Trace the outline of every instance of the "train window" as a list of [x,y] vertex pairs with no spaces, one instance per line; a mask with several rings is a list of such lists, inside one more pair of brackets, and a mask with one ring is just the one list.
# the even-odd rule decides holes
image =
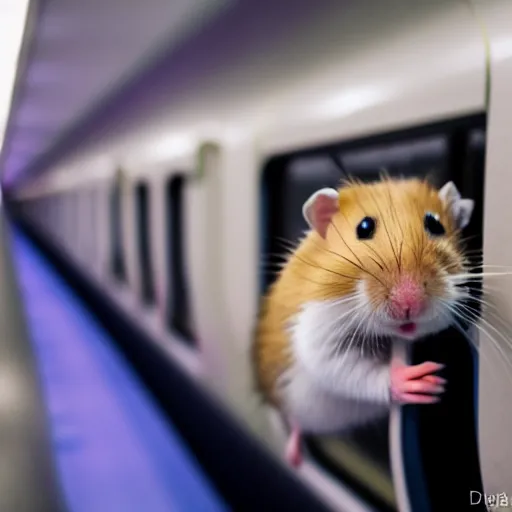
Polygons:
[[63,208],[63,193],[57,193],[56,198],[56,235],[60,244],[62,241],[62,220],[63,214],[62,216]]
[[74,189],[69,192],[69,212],[70,216],[69,225],[69,248],[72,255],[76,257],[76,249],[78,244],[79,214],[78,208],[79,208],[77,193]]
[[66,236],[67,248],[70,253],[72,253],[72,248],[74,245],[74,239],[73,234],[75,231],[75,213],[73,191],[67,191],[66,196]]
[[150,201],[150,192],[148,184],[144,183],[139,183],[135,188],[135,207],[136,217],[138,254],[139,262],[141,293],[141,299],[143,303],[149,305],[154,304],[156,299],[154,286],[151,255]]
[[[374,181],[385,170],[390,176],[427,177],[437,187],[452,179],[462,192],[475,199],[477,206],[467,234],[473,238],[473,248],[481,242],[483,187],[483,152],[485,137],[482,126],[485,122],[481,115],[476,117],[404,131],[276,157],[269,161],[263,173],[264,212],[263,253],[264,269],[277,267],[290,244],[295,245],[307,228],[302,216],[302,204],[314,191],[324,187],[337,187],[343,178],[355,177],[363,181]],[[456,351],[467,365],[452,370],[449,378],[459,382],[456,391],[447,394],[440,419],[440,407],[418,411],[416,406],[409,406],[404,414],[408,427],[404,429],[403,445],[408,475],[422,473],[417,477],[424,481],[434,510],[442,509],[441,494],[449,492],[439,476],[439,468],[453,451],[465,464],[466,486],[475,485],[468,489],[479,489],[478,480],[479,471],[474,424],[475,406],[471,390],[475,387],[473,368],[474,353],[461,332],[455,329],[448,329],[434,340],[423,343],[413,352],[413,359],[447,361],[451,363]],[[383,419],[344,435],[310,436],[305,443],[310,455],[379,510],[397,510],[390,462],[388,418]],[[453,429],[462,429],[467,433],[458,437],[455,430],[446,435],[440,426],[452,420]],[[264,292],[276,277],[266,271],[262,279]],[[436,449],[434,458],[426,447],[436,443],[444,448],[445,452]],[[432,436],[431,427],[437,423],[436,436]],[[450,482],[449,474],[443,469],[445,482]],[[416,450],[418,457],[412,457],[414,446],[420,446]],[[458,472],[453,465],[449,464],[453,473]],[[461,424],[461,418],[472,425]]]
[[116,180],[112,187],[110,194],[110,228],[111,250],[110,264],[112,274],[117,280],[125,282],[127,278],[126,269],[126,265],[124,257],[124,243],[122,215],[123,210],[122,205],[122,188],[119,180]]
[[91,226],[88,238],[88,245],[87,250],[89,255],[93,261],[96,261],[98,248],[98,236],[97,234],[100,230],[99,222],[100,220],[100,209],[99,198],[96,187],[92,186],[89,190],[88,197],[89,195],[89,206],[88,213],[90,220],[90,226]]
[[183,193],[185,182],[185,178],[181,176],[173,176],[167,180],[165,200],[167,233],[167,255],[166,259],[168,267],[168,303],[166,317],[168,327],[179,335],[187,344],[194,344],[194,337],[191,325],[186,278],[183,231],[184,222],[183,201]]
[[87,228],[89,227],[87,224],[87,213],[88,201],[86,189],[81,189],[76,191],[75,199],[76,203],[76,226],[75,230],[76,234],[76,245],[75,243],[77,257],[81,260],[85,262],[89,261],[86,254],[87,240]]

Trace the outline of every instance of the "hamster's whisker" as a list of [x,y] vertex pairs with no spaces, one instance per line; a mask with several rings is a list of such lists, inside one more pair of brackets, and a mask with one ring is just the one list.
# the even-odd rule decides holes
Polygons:
[[[283,258],[283,261],[271,261],[270,259],[266,261],[264,260],[260,260],[259,264],[260,266],[269,265],[284,265],[288,262]],[[278,255],[270,255],[270,257],[275,257]]]
[[[319,244],[315,244],[316,248],[328,254],[335,256],[344,260],[363,272],[366,272],[370,276],[377,280],[382,286],[386,286],[378,277],[367,269],[362,266],[364,264],[359,265],[350,259],[343,255],[331,250],[321,246]],[[334,224],[332,224],[335,228],[337,232],[340,236],[343,242],[348,246],[348,245],[343,238]]]
[[[497,285],[495,286],[486,283],[484,287],[478,282],[466,282],[464,287],[466,290],[467,295],[466,298],[470,300],[487,300],[488,298],[489,292],[500,293],[503,289]],[[459,288],[463,286],[461,284],[456,286],[460,287]],[[469,293],[477,294],[479,295],[473,295]]]
[[379,340],[375,333],[371,328],[372,319],[377,315],[377,309],[371,309],[368,312],[368,309],[365,305],[360,311],[365,313],[359,318],[359,322],[355,331],[353,339],[355,343],[357,336],[360,336],[360,348],[362,357],[366,357],[368,353],[375,355],[381,350],[381,340]]
[[[386,263],[384,259],[368,242],[364,241],[362,241],[367,248],[371,250],[380,261],[384,268],[389,272],[390,272],[390,270]],[[355,198],[356,202],[360,208],[364,215],[368,215],[367,211],[366,210],[359,200],[357,194],[355,194]],[[342,214],[348,222],[348,218],[342,210]],[[370,258],[379,266],[381,266],[377,262],[374,258]],[[359,183],[359,180],[357,180],[357,183]],[[381,268],[381,270],[383,270],[382,266]]]
[[[383,266],[382,268],[381,266],[382,271],[384,268],[389,272],[390,272],[390,270],[382,256],[371,246],[368,242],[364,241],[364,244],[366,248],[371,250],[380,261]],[[371,258],[372,260],[376,262],[377,261],[373,258]]]
[[354,315],[354,320],[358,322],[355,328],[352,333],[352,335],[349,340],[348,346],[346,348],[346,353],[347,353],[354,348],[353,347],[356,342],[356,337],[362,323],[362,319],[360,319],[358,315]]
[[346,311],[345,311],[340,315],[332,319],[326,326],[326,327],[334,329],[338,329],[343,328],[348,324],[341,324],[340,322],[351,315],[355,314],[361,308],[360,304],[356,304],[356,305],[351,307]]
[[[281,255],[268,255],[268,261],[263,259],[259,261],[259,270],[275,270],[280,271],[285,267],[289,260]],[[269,258],[280,258],[282,261],[273,261]]]
[[478,348],[479,349],[478,345],[472,337],[468,335],[467,331],[464,329],[458,321],[458,314],[450,308],[450,312],[452,316],[451,320],[453,324],[457,329],[470,343],[478,352]]
[[[501,325],[501,326],[505,332],[510,332],[511,329],[509,324],[503,319],[494,311],[486,311],[485,314],[487,316],[493,321]],[[509,339],[511,338],[507,338],[507,345],[508,343],[510,349],[512,350],[512,340]],[[487,324],[492,325],[487,319],[483,318],[482,317],[482,322],[487,325]]]
[[353,255],[357,260],[362,267],[364,264],[356,254],[351,248],[344,238],[336,225],[336,224],[332,218],[330,224],[333,226],[337,233],[340,238],[343,242],[347,248]]
[[354,338],[354,334],[355,330],[352,330],[352,324],[358,320],[358,315],[353,315],[351,319],[348,324],[338,331],[336,337],[338,341],[335,347],[335,357],[339,357],[341,355],[345,353],[352,348]]
[[464,255],[463,255],[466,260],[468,265],[473,266],[480,266],[484,263],[484,259],[483,255],[478,255],[478,256],[465,253]]
[[[492,367],[492,364],[489,357],[486,353],[481,351],[478,344],[467,332],[459,323],[456,318],[452,318],[453,324],[454,326],[466,339],[475,349],[479,355],[483,355],[487,363]],[[499,387],[499,383],[495,373],[493,371],[492,374],[495,382]],[[506,369],[508,375],[508,366]]]
[[497,306],[493,303],[488,300],[490,299],[478,297],[474,297],[470,296],[472,297],[466,297],[466,298],[475,302],[483,307],[485,312],[488,308],[495,310],[499,315],[499,310]]
[[366,317],[363,325],[364,327],[363,339],[362,342],[367,350],[369,349],[373,356],[377,356],[378,353],[382,351],[385,338],[385,336],[378,337],[376,333],[372,328],[372,323],[374,319],[377,315],[377,310],[373,309],[367,317]]
[[398,226],[401,233],[401,241],[399,251],[399,270],[401,270],[402,260],[403,242],[405,238],[404,232],[397,213],[395,205],[392,199],[391,192],[391,183],[389,180],[387,184],[387,190],[390,208],[392,216],[395,220]]
[[[491,346],[492,346],[498,351],[501,356],[500,361],[501,359],[512,381],[512,362],[509,356],[504,350],[499,341],[493,336],[488,332],[488,330],[478,323],[473,322],[472,325],[473,325],[484,334],[486,335],[491,342]],[[494,331],[507,342],[510,347],[510,341],[505,338],[499,331],[487,323],[486,325]],[[467,321],[471,320],[470,316],[465,314],[458,311],[459,316],[463,319]],[[478,351],[480,354],[481,352],[479,349]]]
[[[494,321],[501,325],[505,332],[512,331],[512,327],[505,319],[501,317],[500,312],[496,305],[488,302],[482,301],[475,301],[482,305],[484,315],[490,317]],[[472,306],[467,304],[463,304],[464,308],[468,311],[470,311],[477,317],[477,321],[481,322],[489,326],[490,328],[495,329],[490,322],[476,311]],[[503,332],[502,335],[505,340],[512,350],[512,341],[509,337],[505,339]]]
[[498,265],[484,264],[486,265],[478,265],[468,268],[471,270],[475,270],[484,268],[499,269],[507,269],[511,270],[512,268],[512,266]]
[[344,296],[339,299],[333,300],[330,301],[330,304],[328,304],[324,307],[328,308],[340,305],[349,302],[360,299],[365,296],[360,291],[356,291],[348,295]]
[[300,244],[300,240],[296,241],[295,242],[285,238],[283,237],[277,236],[276,235],[275,240],[280,242],[284,247],[284,248],[292,251],[293,252],[297,249]]
[[364,266],[359,265],[350,259],[336,252],[326,248],[322,247],[317,244],[314,245],[320,250],[333,255],[342,259],[351,264],[358,269],[366,273],[375,279],[381,284],[385,287],[385,286],[384,282],[371,272],[363,267]]
[[[492,336],[479,324],[481,323],[485,325],[489,329],[501,338],[506,344],[508,348],[512,348],[512,341],[508,338],[499,330],[495,327],[488,321],[485,318],[479,317],[467,306],[462,304],[458,304],[454,306],[458,312],[462,315],[464,315],[464,319],[479,328],[481,328],[486,335],[491,338]],[[507,357],[498,341],[493,337],[493,341],[499,345],[500,352],[503,357]]]
[[293,269],[294,274],[298,276],[299,278],[314,284],[321,286],[325,286],[329,285],[329,282],[320,282],[310,278],[299,272],[295,269]]
[[[471,311],[478,319],[480,321],[485,323],[487,321],[483,316],[488,317],[495,322],[502,325],[500,326],[507,332],[512,332],[512,325],[506,320],[501,316],[501,312],[496,305],[480,298],[472,297],[469,299],[471,303],[465,303],[464,306],[466,309]],[[481,311],[478,310],[472,303],[481,306]]]
[[385,231],[387,235],[388,239],[389,242],[397,263],[398,270],[401,270],[401,266],[393,242],[392,242],[390,233],[387,227],[387,225],[385,221],[385,217],[383,214],[382,210],[380,208],[379,203],[376,199],[370,187],[369,192],[369,193],[379,213]]
[[[471,240],[475,239],[475,238],[480,235],[473,234],[475,235],[470,235],[465,237],[459,238],[459,242],[463,244]],[[458,230],[457,232],[456,232],[451,236],[453,237],[457,237],[459,234]],[[481,249],[473,249],[476,250],[483,250]]]
[[[358,311],[362,307],[359,302],[359,297],[353,297],[349,300],[346,300],[338,302],[334,302],[329,304],[326,304],[322,307],[326,310],[332,309],[341,305],[349,304],[350,306],[348,310],[343,311],[340,315],[333,318],[327,327],[335,327],[340,326],[340,321],[350,315]],[[355,302],[355,305],[351,305]]]
[[[332,327],[335,331],[335,335],[334,337],[335,341],[334,350],[334,356],[337,358],[346,347],[346,343],[345,342],[347,337],[350,333],[353,324],[358,318],[358,313],[361,308],[360,304],[337,318],[331,323]],[[351,315],[351,317],[348,323],[340,322],[344,317]]]
[[384,271],[384,267],[374,258],[371,256],[367,256],[383,271]]
[[464,250],[462,251],[465,257],[471,260],[476,262],[479,261],[483,261],[484,257],[483,252],[482,250]]
[[[412,233],[414,237],[414,241],[418,248],[418,252],[419,256],[417,260],[420,263],[423,257],[426,245],[426,238],[423,231],[413,230]],[[424,214],[420,209],[419,203],[413,200],[412,205],[416,210],[417,215],[422,218]]]
[[261,271],[267,271],[272,270],[277,271],[281,271],[286,264],[286,262],[260,262],[259,269]]
[[475,279],[485,277],[503,277],[512,275],[512,271],[510,272],[489,272],[473,273],[455,274],[449,277],[451,279]]
[[294,254],[291,250],[290,252],[270,253],[266,253],[262,255],[262,259],[274,258],[278,258],[282,260],[286,260]]
[[316,265],[308,261],[296,254],[295,255],[295,256],[298,260],[311,267],[314,268],[328,272],[344,278],[353,280],[357,280],[357,277],[353,276],[349,276],[327,268],[319,265]]
[[[449,276],[450,274],[450,270],[456,269],[460,267],[458,262],[453,262],[442,267],[441,270],[445,271]],[[464,268],[464,270],[468,270],[470,269]]]
[[277,276],[280,272],[282,270],[278,269],[261,269],[261,275],[265,276],[266,277],[270,276],[272,277]]
[[403,242],[404,243],[405,243],[407,247],[409,247],[412,252],[413,252],[417,266],[418,265],[420,264],[420,256],[416,249],[416,247],[414,241],[414,239],[412,244],[407,243],[404,239]]

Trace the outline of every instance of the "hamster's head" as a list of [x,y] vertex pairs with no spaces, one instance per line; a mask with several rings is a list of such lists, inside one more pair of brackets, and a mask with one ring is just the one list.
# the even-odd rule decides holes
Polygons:
[[334,279],[338,279],[340,286],[332,286],[331,299],[343,299],[351,308],[350,320],[371,337],[387,335],[413,340],[444,330],[456,321],[456,312],[467,295],[464,285],[467,265],[461,246],[460,231],[469,223],[474,205],[472,200],[462,198],[454,184],[450,181],[439,190],[425,181],[385,179],[371,184],[351,183],[337,190],[324,188],[312,195],[304,205],[303,212],[308,225],[320,236],[318,250],[322,266],[329,269]]

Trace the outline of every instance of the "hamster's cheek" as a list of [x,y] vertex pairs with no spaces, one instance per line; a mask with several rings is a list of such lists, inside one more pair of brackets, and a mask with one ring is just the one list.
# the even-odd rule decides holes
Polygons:
[[365,276],[361,276],[356,285],[356,292],[360,300],[360,303],[365,305],[368,309],[368,315],[373,315],[377,310],[381,315],[386,303],[386,290],[381,283],[371,276]]

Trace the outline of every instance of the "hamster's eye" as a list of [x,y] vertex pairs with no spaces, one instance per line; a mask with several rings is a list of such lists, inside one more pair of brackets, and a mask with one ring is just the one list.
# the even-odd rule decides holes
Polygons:
[[424,218],[424,227],[427,232],[428,233],[433,236],[441,236],[445,234],[445,229],[439,219],[439,215],[428,212]]
[[374,236],[375,228],[376,224],[374,219],[370,217],[365,217],[359,224],[356,231],[358,239],[370,239]]

